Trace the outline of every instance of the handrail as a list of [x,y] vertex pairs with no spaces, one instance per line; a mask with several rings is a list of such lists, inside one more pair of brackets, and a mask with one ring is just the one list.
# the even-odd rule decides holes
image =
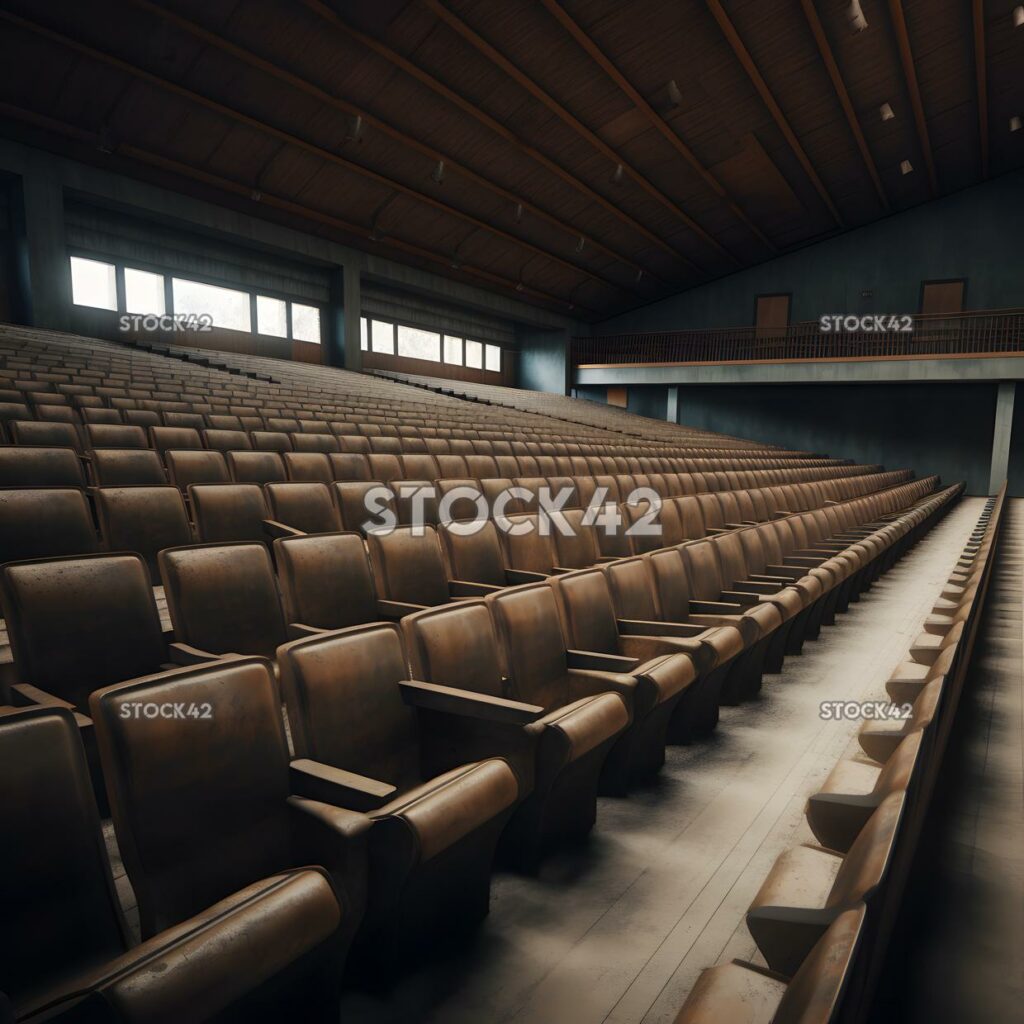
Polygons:
[[823,329],[820,321],[799,322],[784,328],[743,327],[574,337],[572,345],[572,360],[575,367],[632,364],[674,364],[764,361],[936,356],[941,357],[1024,352],[1024,309],[948,314],[922,314],[911,316],[886,316],[866,330]]

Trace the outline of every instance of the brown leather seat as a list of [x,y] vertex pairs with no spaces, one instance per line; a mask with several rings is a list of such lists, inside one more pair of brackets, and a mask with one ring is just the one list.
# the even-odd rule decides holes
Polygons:
[[0,449],[0,487],[62,487],[83,488],[86,482],[81,460],[72,448],[20,447],[3,445]]
[[280,453],[269,451],[229,451],[224,455],[232,481],[239,483],[254,483],[262,485],[273,482],[284,481],[288,478]]
[[366,524],[375,525],[383,525],[389,520],[392,525],[397,524],[398,516],[395,496],[392,490],[381,481],[336,481],[331,486],[344,529],[351,531],[363,531]]
[[339,513],[332,499],[331,491],[326,484],[313,482],[266,483],[264,492],[269,508],[271,519],[292,529],[306,534],[336,532],[341,529]]
[[858,904],[837,916],[807,955],[795,974],[788,978],[765,970],[758,965],[736,960],[703,971],[673,1024],[827,1024],[840,1018],[839,1010],[854,970],[866,914],[864,904]]
[[230,482],[230,475],[223,453],[203,450],[169,450],[163,454],[170,482],[185,494],[192,484],[213,484]]
[[285,622],[269,552],[263,544],[239,542],[223,544],[202,544],[162,550],[158,558],[175,640],[193,649],[197,659],[218,657],[225,654],[257,654],[273,660],[277,647],[287,641]]
[[205,429],[201,432],[204,447],[208,449],[222,452],[251,450],[253,446],[248,434],[242,430]]
[[151,426],[149,430],[150,447],[156,450],[160,457],[166,460],[166,456],[169,451],[182,451],[201,450],[203,446],[198,431],[192,427],[182,426]]
[[479,596],[485,596],[487,589],[541,581],[543,577],[539,574],[521,571],[507,566],[495,523],[491,519],[444,523],[439,526],[437,532],[441,542],[450,579],[465,584],[472,584],[481,588]]
[[192,484],[187,488],[198,539],[205,543],[244,541],[266,542],[270,536],[265,524],[271,519],[262,488],[255,484]]
[[82,438],[74,424],[59,422],[35,421],[11,421],[8,426],[12,441],[19,445],[58,448],[71,448],[78,452],[83,451]]
[[[274,1005],[281,1014],[300,992],[303,982],[329,953],[335,965],[353,912],[341,906],[326,875],[317,868],[290,869],[283,863],[235,891],[229,890],[176,916],[164,932],[151,925],[148,940],[130,949],[75,718],[64,708],[0,709],[0,771],[6,782],[0,798],[0,815],[17,841],[1,844],[0,900],[5,908],[3,956],[0,966],[0,988],[11,998],[18,1021],[85,1020],[100,1022],[205,1021],[238,1013],[243,1020]],[[120,833],[126,862],[133,856],[129,837]],[[207,851],[205,838],[186,848]],[[315,857],[299,856],[295,863],[314,862]],[[173,754],[165,762],[164,769],[178,763]]]
[[150,449],[102,449],[91,452],[91,463],[93,479],[97,486],[161,485],[166,484],[168,479],[158,454]]
[[165,548],[186,545],[192,542],[192,533],[181,493],[176,487],[165,485],[153,487],[100,487],[94,491],[94,500],[102,538],[106,550],[114,552],[127,551],[136,552],[144,558],[152,576],[159,579],[157,554]]
[[89,448],[93,449],[104,448],[144,448],[149,447],[143,427],[124,425],[87,424],[84,427]]
[[374,824],[369,834],[370,875],[366,922],[359,948],[392,973],[398,953],[480,920],[488,911],[491,864],[498,838],[519,796],[519,782],[509,763],[499,758],[481,759],[448,742],[445,718],[432,710],[433,688],[407,683],[407,659],[398,627],[376,623],[295,641],[279,650],[283,685],[297,757],[296,770],[305,772],[301,793],[367,814]]
[[[595,822],[597,785],[611,746],[629,725],[636,682],[629,676],[570,670],[552,596],[546,587],[509,589],[499,605],[471,599],[445,608],[427,609],[402,620],[414,679],[514,702],[522,713],[517,717],[487,719],[483,710],[468,719],[439,718],[448,743],[476,758],[495,753],[508,758],[522,781],[524,801],[510,823],[503,849],[520,867],[534,868],[543,852],[558,840],[585,835]],[[627,783],[621,762],[608,788],[620,793]],[[521,642],[523,625],[531,629],[530,652],[524,652]],[[503,647],[495,622],[506,636]]]
[[93,553],[98,549],[98,539],[89,504],[83,491],[70,488],[2,488],[0,492],[0,564],[10,561]]

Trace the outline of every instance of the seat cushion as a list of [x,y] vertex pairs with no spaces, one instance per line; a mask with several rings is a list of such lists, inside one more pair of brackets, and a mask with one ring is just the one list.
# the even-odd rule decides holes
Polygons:
[[736,963],[730,963],[703,970],[674,1024],[770,1024],[787,986],[785,982]]

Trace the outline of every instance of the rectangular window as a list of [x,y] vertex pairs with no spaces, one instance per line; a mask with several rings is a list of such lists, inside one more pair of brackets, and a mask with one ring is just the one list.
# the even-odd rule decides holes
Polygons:
[[444,338],[444,362],[456,365],[462,365],[463,359],[462,349],[463,343],[461,338],[445,335]]
[[114,265],[99,261],[74,256],[70,257],[72,284],[72,302],[77,305],[117,311],[117,297],[115,269]]
[[441,359],[439,334],[399,324],[397,328],[397,335],[398,355],[408,357],[437,362]]
[[480,369],[483,365],[483,344],[477,341],[465,339],[465,364],[467,367]]
[[291,302],[292,324],[292,335],[293,339],[317,344],[321,344],[320,311],[317,307]]
[[373,320],[371,324],[371,336],[372,352],[379,353],[394,354],[394,325],[385,321]]
[[367,317],[360,317],[360,331],[361,351],[369,351],[369,329]]
[[251,333],[252,326],[251,322],[249,293],[184,279],[174,278],[172,282],[174,313],[209,317],[214,326]]
[[257,295],[256,300],[257,322],[257,332],[262,335],[284,338],[288,337],[287,324],[287,307],[285,301],[267,296]]
[[125,279],[126,311],[130,313],[163,315],[166,311],[164,280],[163,275],[125,267],[124,275]]
[[501,372],[501,363],[502,351],[500,347],[496,345],[488,344],[485,347],[485,367],[488,371]]

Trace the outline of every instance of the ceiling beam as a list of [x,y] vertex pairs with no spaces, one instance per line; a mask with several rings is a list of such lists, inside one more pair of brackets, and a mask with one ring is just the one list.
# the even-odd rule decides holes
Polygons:
[[776,253],[780,250],[757,226],[732,198],[714,175],[706,168],[678,134],[654,109],[596,43],[556,0],[540,0],[548,11],[629,98],[634,106],[690,166],[746,227],[771,251]]
[[603,286],[608,283],[601,277],[537,246],[518,238],[475,217],[448,205],[432,196],[357,164],[337,154],[169,80],[160,77],[119,58],[12,13],[0,9],[0,18],[66,47],[82,55],[111,67],[220,115],[300,149],[322,160],[365,178],[380,186],[397,192],[471,225],[476,230],[481,230],[518,246],[534,255],[541,256],[568,269],[574,273],[590,278]]
[[845,226],[844,220],[764,79],[721,4],[718,0],[706,0],[707,6],[745,72],[759,94],[803,169],[835,221],[841,227]]
[[890,211],[890,204],[849,95],[815,6],[813,0],[799,0],[821,56],[832,82],[848,124],[885,213]]
[[896,35],[899,54],[910,99],[919,143],[925,163],[930,191],[933,198],[939,194],[938,182],[912,51],[902,6],[901,0],[889,0],[890,15]]
[[686,265],[693,275],[702,276],[696,267],[661,238],[604,196],[595,191],[568,171],[520,138],[504,124],[489,115],[414,63],[376,39],[351,26],[321,0],[300,0],[307,8],[367,49],[372,51],[475,119],[524,154],[543,166],[550,172],[645,238],[651,244],[673,259]]
[[982,180],[988,179],[989,174],[989,129],[986,50],[984,12],[984,0],[972,0],[973,35],[979,129],[979,141],[981,172]]
[[[446,170],[457,174],[500,197],[514,208],[518,205],[569,236],[574,242],[585,230],[566,222],[540,208],[524,197],[509,191],[460,163],[449,155],[411,136],[346,99],[333,95],[309,80],[301,77],[178,14],[148,0],[125,0],[131,5],[173,25],[180,30],[264,73],[349,116],[362,118],[369,127],[392,139],[417,151],[433,163],[444,161]],[[595,251],[630,268],[635,272],[645,269],[630,258],[607,247],[597,240],[588,237],[588,241]]]
[[549,111],[607,158],[611,167],[621,165],[642,190],[684,224],[701,240],[735,265],[740,263],[724,246],[638,170],[624,157],[593,132],[511,61],[438,0],[422,0],[423,5],[481,54],[497,66],[509,77],[536,99]]
[[[116,143],[111,153],[240,197],[254,204],[272,207],[352,236],[363,237],[366,228],[291,200],[261,191],[256,199],[251,185],[225,178],[130,144]],[[98,150],[104,142],[99,134],[0,100],[0,114]],[[462,273],[508,290],[518,297],[526,295],[564,310],[576,308],[592,314],[596,311],[518,282],[512,281],[485,269],[463,264],[457,269]],[[374,243],[444,266],[450,276],[452,270],[450,257],[400,239],[384,236]]]

